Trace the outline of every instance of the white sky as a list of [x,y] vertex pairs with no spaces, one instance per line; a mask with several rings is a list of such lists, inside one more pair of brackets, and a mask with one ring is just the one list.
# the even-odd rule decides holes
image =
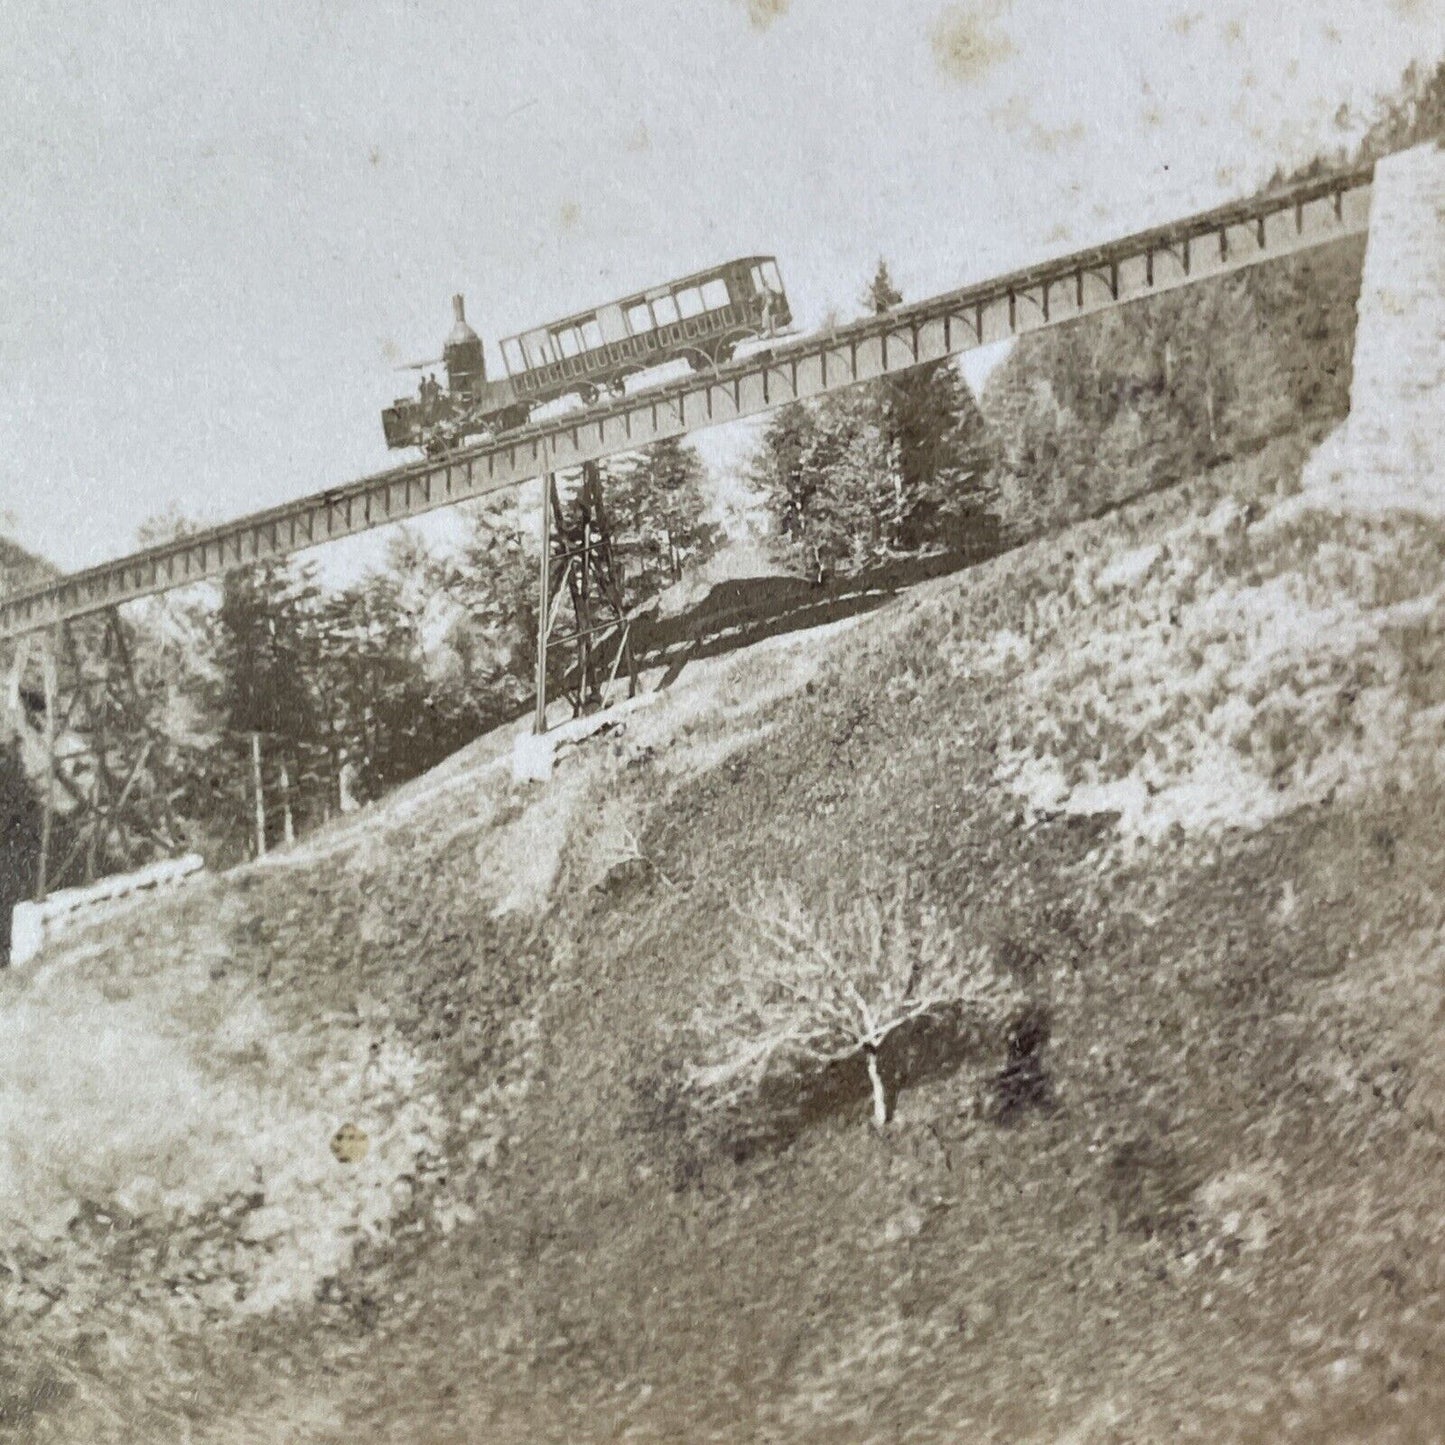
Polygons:
[[775,252],[801,322],[850,312],[880,254],[910,299],[1243,194],[1269,174],[1356,133],[1335,120],[1343,103],[1362,115],[1414,57],[1431,64],[1445,51],[1445,0],[975,0],[440,0],[206,0],[0,1],[6,36],[0,74],[0,514],[20,540],[70,569],[127,551],[142,520],[169,508],[217,521],[388,465],[378,412],[416,379],[393,364],[437,354],[459,289],[497,370],[496,337],[735,254]]

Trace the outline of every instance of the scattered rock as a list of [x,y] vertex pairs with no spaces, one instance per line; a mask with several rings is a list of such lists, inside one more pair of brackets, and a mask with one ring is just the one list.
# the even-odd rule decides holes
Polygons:
[[892,1244],[915,1238],[922,1232],[926,1222],[924,1212],[915,1206],[908,1206],[890,1218],[884,1227],[883,1237],[886,1242]]
[[79,1202],[73,1199],[63,1201],[33,1220],[31,1230],[38,1240],[53,1241],[63,1238],[69,1230],[71,1225],[80,1216],[81,1208]]
[[595,887],[597,892],[607,897],[619,897],[645,886],[651,879],[655,870],[650,860],[641,856],[633,856],[622,860],[612,865]]
[[1054,1089],[1043,1058],[1043,1050],[1050,1036],[1050,1021],[1046,1009],[1036,1007],[1028,1009],[1014,1027],[1010,1036],[1007,1061],[993,1080],[996,1119],[1001,1123],[1012,1122],[1029,1110],[1049,1110],[1055,1103]]
[[1330,1381],[1333,1385],[1339,1385],[1345,1383],[1360,1374],[1363,1367],[1361,1362],[1358,1358],[1351,1356],[1342,1356],[1331,1363],[1328,1370]]
[[472,1163],[480,1167],[490,1169],[496,1166],[505,1147],[505,1140],[499,1136],[489,1136],[473,1142],[469,1148],[469,1155]]
[[292,1221],[287,1211],[277,1206],[271,1205],[254,1210],[246,1218],[240,1234],[242,1240],[249,1243],[266,1243],[279,1237],[292,1229]]
[[1105,1172],[1105,1190],[1122,1228],[1151,1237],[1163,1234],[1174,1228],[1185,1216],[1193,1189],[1185,1164],[1169,1145],[1157,1139],[1142,1137],[1126,1141],[1113,1151]]

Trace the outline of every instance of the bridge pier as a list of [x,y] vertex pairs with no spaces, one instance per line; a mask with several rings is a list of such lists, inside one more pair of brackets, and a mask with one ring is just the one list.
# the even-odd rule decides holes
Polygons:
[[62,621],[19,641],[12,656],[5,683],[6,729],[17,741],[22,768],[40,797],[41,825],[32,896],[39,903],[58,888],[92,883],[102,873],[124,871],[177,855],[184,848],[170,807],[178,770],[156,715],[162,700],[137,676],[130,635],[116,608],[87,617]]
[[[547,731],[546,711],[554,646],[574,648],[573,660],[559,671],[561,686],[572,703],[574,717],[606,706],[625,663],[629,684],[629,697],[637,695],[639,680],[619,562],[606,506],[600,469],[595,462],[584,463],[570,512],[563,504],[555,472],[542,477],[537,656],[537,698],[533,732],[539,736]],[[555,633],[563,605],[571,601],[572,628],[568,633]]]
[[1305,485],[1316,501],[1355,511],[1409,511],[1445,519],[1445,272],[1445,145],[1435,141],[1384,158],[1376,164],[1352,366],[1350,413],[1343,427],[1319,451],[1306,469]]

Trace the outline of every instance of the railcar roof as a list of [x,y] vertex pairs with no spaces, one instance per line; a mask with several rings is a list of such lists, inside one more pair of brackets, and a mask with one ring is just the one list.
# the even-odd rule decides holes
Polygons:
[[503,343],[540,332],[580,322],[595,317],[598,311],[611,306],[626,307],[665,291],[711,279],[729,268],[777,261],[773,255],[751,255],[722,261],[711,267],[647,287],[608,301],[501,338]]

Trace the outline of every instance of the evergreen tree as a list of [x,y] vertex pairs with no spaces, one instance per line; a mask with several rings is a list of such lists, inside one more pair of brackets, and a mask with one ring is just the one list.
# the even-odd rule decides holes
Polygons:
[[1396,92],[1381,102],[1374,118],[1353,159],[1370,160],[1434,139],[1445,137],[1445,58],[1428,71],[1412,60],[1403,73]]
[[809,464],[826,480],[814,498],[807,517],[808,541],[821,572],[855,572],[898,551],[907,516],[909,501],[902,473],[900,442],[888,432],[887,417],[867,391],[846,392],[824,403]]
[[903,295],[894,282],[884,259],[880,258],[875,272],[864,293],[863,303],[868,313],[877,316],[882,315],[894,309],[902,303]]
[[523,524],[514,499],[488,504],[471,513],[469,535],[461,551],[460,564],[448,571],[445,587],[462,608],[466,619],[454,629],[452,644],[472,686],[487,693],[498,712],[509,715],[534,691],[536,658],[538,543],[532,528]]
[[631,606],[679,580],[686,569],[699,565],[715,552],[722,539],[721,528],[709,518],[705,466],[693,448],[678,438],[669,438],[611,464],[604,479],[604,501],[615,540],[624,547],[627,600]]
[[[946,358],[880,379],[871,387],[880,415],[879,423],[884,439],[897,452],[897,494],[893,510],[891,546],[899,551],[914,552],[934,541],[955,545],[990,504],[989,476],[992,460],[984,416],[955,362]],[[898,307],[903,299],[882,259],[863,299],[872,313],[879,316]]]
[[404,577],[392,571],[374,573],[341,596],[351,622],[351,675],[360,685],[353,693],[352,733],[360,745],[359,763],[366,783],[372,792],[419,774],[439,758],[434,737],[440,719],[423,662],[418,617],[406,603]]
[[838,570],[854,570],[889,553],[897,531],[901,499],[897,447],[884,432],[875,400],[862,390],[846,392],[820,403],[791,405],[776,412],[765,430],[751,469],[751,481],[771,499],[784,556],[817,581]]
[[301,804],[301,781],[312,751],[324,741],[315,685],[320,669],[320,634],[315,624],[319,595],[312,567],[267,563],[235,571],[226,575],[214,624],[215,704],[221,727],[231,735],[232,766],[245,776],[252,734],[260,738],[266,792],[279,798],[286,832],[293,831]]
[[1250,277],[1227,276],[1025,337],[991,380],[984,403],[999,450],[999,483],[1011,527],[1021,534],[1076,518],[1161,482],[1183,478],[1299,422],[1300,402],[1282,365],[1291,335],[1259,301]]
[[[750,470],[750,479],[770,500],[787,557],[817,577],[836,568],[857,569],[891,556],[968,543],[992,500],[989,479],[991,460],[983,415],[953,362],[940,360],[816,402],[783,407],[767,422]],[[880,315],[900,304],[901,296],[881,261],[863,299],[870,312]]]
[[306,613],[318,594],[310,568],[294,569],[284,564],[261,564],[226,574],[217,618],[222,705],[226,727],[237,732],[256,732],[297,741],[309,735],[315,713],[306,681],[306,665],[314,660]]
[[767,498],[777,522],[778,533],[785,550],[791,545],[800,545],[812,501],[822,480],[809,464],[813,440],[817,430],[816,407],[805,403],[792,403],[770,413],[748,468],[748,481]]

